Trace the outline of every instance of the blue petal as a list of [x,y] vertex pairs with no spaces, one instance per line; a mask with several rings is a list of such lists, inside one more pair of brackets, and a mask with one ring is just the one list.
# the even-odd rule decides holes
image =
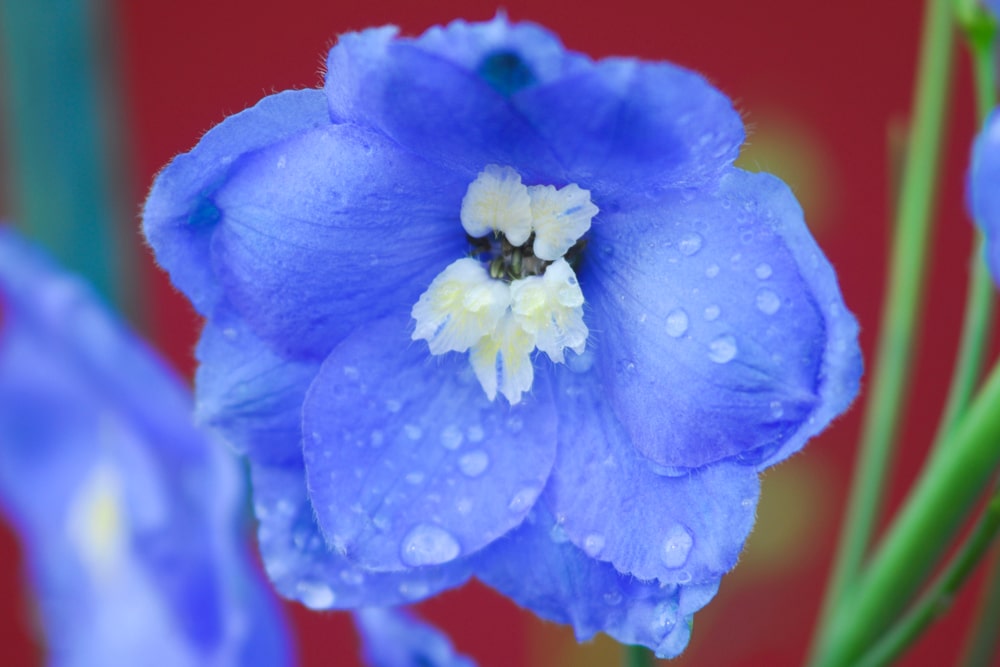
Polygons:
[[753,467],[724,461],[681,476],[664,476],[650,469],[649,462],[638,454],[606,401],[596,374],[568,371],[557,374],[556,390],[559,419],[559,454],[544,498],[574,544],[596,559],[612,563],[618,571],[646,580],[683,584],[714,581],[734,566],[754,521],[759,489],[757,473]]
[[417,619],[400,609],[377,608],[364,608],[355,613],[355,621],[362,639],[362,647],[365,663],[371,667],[475,667],[475,663],[461,654],[457,654],[446,636],[435,628]]
[[568,540],[562,528],[540,502],[532,518],[477,558],[476,577],[546,619],[572,625],[579,641],[589,640],[596,632],[603,631],[623,643],[643,645],[653,650],[663,659],[680,655],[689,640],[693,614],[710,601],[718,588],[718,580],[696,585],[681,585],[639,580],[632,576],[620,574],[609,564],[590,558]]
[[972,163],[969,180],[969,188],[973,214],[986,239],[985,255],[995,282],[1000,286],[1000,110],[994,110],[986,122],[973,147]]
[[731,170],[714,186],[663,197],[646,206],[636,197],[632,206],[596,219],[579,280],[591,307],[588,325],[603,335],[594,342],[595,368],[607,385],[610,402],[638,451],[660,465],[676,468],[695,468],[732,457],[764,467],[789,456],[845,409],[856,394],[861,371],[856,322],[844,306],[835,275],[805,227],[800,208],[786,186],[773,176]]
[[410,342],[407,316],[380,320],[350,336],[330,354],[310,390],[303,412],[304,451],[309,489],[319,523],[330,542],[368,570],[397,570],[447,562],[473,553],[519,525],[546,484],[555,457],[556,423],[546,376],[536,377],[533,392],[516,406],[487,399],[465,355],[451,354],[432,359],[424,342]]
[[[488,164],[511,165],[530,181],[550,182],[563,171],[547,146],[538,136],[530,124],[512,107],[506,94],[477,72],[459,61],[469,55],[469,42],[479,38],[464,31],[468,27],[460,23],[431,37],[426,47],[422,41],[395,38],[396,30],[387,28],[343,35],[328,56],[326,86],[331,116],[336,120],[375,128],[417,155],[462,173],[467,184]],[[551,52],[550,41],[541,30],[532,36],[522,31],[498,42],[509,42],[512,49],[525,42],[529,47],[537,40],[542,51]],[[455,41],[455,59],[450,59],[449,41]]]
[[277,354],[254,334],[244,322],[230,313],[217,311],[217,315],[207,322],[197,348],[198,368],[196,376],[196,419],[202,425],[215,429],[238,451],[260,464],[301,464],[301,425],[302,405],[308,388],[322,365],[318,361],[288,359]]
[[315,511],[307,496],[304,470],[298,466],[280,467],[252,466],[255,512],[259,521],[259,545],[266,571],[277,589],[283,596],[300,601],[308,607],[315,609],[346,609],[367,606],[390,606],[415,602],[466,582],[471,568],[464,559],[441,566],[417,568],[400,573],[375,573],[360,568],[342,555],[327,547],[314,517]]
[[[596,62],[584,70],[514,95],[513,103],[554,151],[566,169],[568,180],[602,195],[633,193],[638,197],[663,188],[697,185],[713,177],[736,158],[745,137],[742,122],[728,98],[695,73],[668,63],[646,63],[632,59],[610,58]],[[604,211],[609,204],[595,199],[595,203]]]
[[422,48],[477,74],[495,89],[508,96],[525,89],[550,82],[582,70],[589,66],[590,60],[587,56],[565,50],[558,37],[541,26],[527,22],[512,24],[501,14],[489,22],[469,23],[459,18],[446,26],[433,26],[415,41]]
[[289,659],[285,631],[272,599],[254,574],[239,527],[243,491],[236,464],[223,448],[190,426],[191,401],[181,384],[150,352],[109,316],[80,282],[56,272],[45,260],[5,230],[0,230],[0,293],[3,306],[0,349],[0,496],[22,539],[54,660],[62,664],[111,664],[200,665],[227,654],[242,664],[286,664]]
[[158,176],[146,201],[143,213],[143,228],[160,264],[169,272],[175,285],[184,292],[201,313],[209,314],[219,296],[219,285],[213,277],[210,247],[212,235],[222,216],[214,199],[216,192],[247,155],[257,150],[330,122],[322,92],[314,90],[284,92],[262,99],[256,106],[230,117],[207,133],[191,152],[177,156]]
[[229,301],[256,332],[283,353],[321,359],[356,326],[400,307],[410,308],[438,273],[469,248],[458,218],[468,181],[420,160],[377,134],[349,124],[316,130],[248,155],[213,196],[221,216],[212,244],[212,260]]

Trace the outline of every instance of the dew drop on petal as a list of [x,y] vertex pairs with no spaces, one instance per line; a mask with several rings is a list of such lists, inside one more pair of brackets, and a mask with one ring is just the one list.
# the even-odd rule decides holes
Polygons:
[[687,584],[692,580],[692,576],[690,572],[686,571],[680,571],[677,576],[677,582],[681,584]]
[[409,472],[405,477],[405,481],[412,485],[418,485],[424,481],[425,477],[424,473],[419,471]]
[[411,440],[416,441],[420,439],[422,435],[422,430],[419,426],[412,424],[405,424],[404,427],[404,431],[407,437]]
[[531,487],[526,487],[515,494],[508,505],[508,509],[513,512],[523,512],[530,508],[534,503],[538,494],[538,489]]
[[613,590],[604,594],[603,598],[606,604],[610,606],[615,606],[621,603],[623,599],[621,592],[617,590]]
[[550,531],[550,539],[557,544],[562,544],[568,541],[568,536],[563,526],[557,523],[553,525]]
[[716,264],[712,263],[706,268],[705,275],[710,278],[714,278],[718,275],[720,271],[720,267]]
[[460,447],[464,439],[464,436],[459,428],[454,425],[449,425],[441,432],[441,444],[447,449],[454,450]]
[[586,350],[581,354],[577,354],[571,350],[566,352],[565,361],[566,364],[573,373],[584,373],[588,371],[592,368],[594,361],[594,355],[592,351]]
[[721,311],[718,305],[713,304],[706,307],[704,311],[704,317],[706,321],[712,321],[716,320],[719,316]]
[[755,301],[758,309],[762,312],[768,315],[772,315],[778,311],[781,305],[780,299],[776,293],[768,289],[762,289],[757,292]]
[[404,582],[399,585],[398,589],[401,595],[408,600],[417,600],[426,597],[429,591],[427,584],[419,581],[415,581],[413,582]]
[[663,543],[661,557],[666,566],[672,568],[680,567],[687,561],[693,542],[693,536],[682,526],[675,523],[668,531]]
[[469,477],[477,477],[487,470],[490,462],[487,452],[480,450],[475,450],[464,455],[459,459],[458,464],[459,468],[463,474]]
[[666,332],[672,337],[676,338],[681,336],[687,331],[689,324],[689,319],[687,314],[683,309],[677,308],[672,311],[667,315],[666,322]]
[[675,602],[661,602],[653,610],[651,626],[650,628],[652,635],[660,641],[666,638],[676,623],[677,608]]
[[318,610],[328,609],[335,603],[335,595],[331,588],[325,584],[317,582],[311,582],[301,581],[296,586],[297,592],[302,603],[307,607],[311,609]]
[[364,574],[358,571],[348,569],[341,571],[340,576],[341,580],[345,583],[352,586],[359,586],[364,583]]
[[472,507],[472,503],[470,499],[466,498],[461,498],[456,504],[456,509],[460,514],[464,515],[468,515],[471,511]]
[[784,414],[782,405],[780,401],[775,400],[770,402],[770,408],[771,416],[776,419],[781,418]]
[[737,355],[737,347],[735,339],[732,335],[725,334],[716,338],[709,343],[709,358],[714,362],[722,364],[731,361]]
[[390,399],[385,401],[385,405],[387,410],[392,413],[398,413],[402,408],[402,403],[399,401],[394,399]]
[[603,549],[605,545],[605,539],[602,535],[596,534],[590,534],[585,537],[583,544],[583,549],[590,557],[597,557]]
[[479,442],[483,440],[485,436],[485,433],[482,427],[477,425],[472,425],[467,430],[467,435],[468,439],[472,442]]
[[762,263],[756,267],[755,272],[756,276],[761,280],[765,280],[771,277],[772,273],[773,273],[772,268],[768,263]]
[[441,527],[425,523],[421,523],[413,527],[403,539],[400,557],[406,565],[417,567],[425,565],[433,565],[445,563],[455,559],[460,553],[461,549],[455,537]]
[[691,232],[683,236],[678,243],[678,248],[681,253],[686,256],[691,256],[695,254],[701,249],[703,242],[702,236],[696,232]]

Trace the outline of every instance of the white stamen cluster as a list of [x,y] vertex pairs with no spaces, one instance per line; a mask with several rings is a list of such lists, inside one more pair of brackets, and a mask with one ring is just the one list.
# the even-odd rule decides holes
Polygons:
[[505,280],[491,275],[488,265],[468,256],[447,266],[432,282],[410,312],[417,325],[411,338],[427,340],[432,354],[467,351],[476,376],[491,401],[499,391],[514,405],[533,383],[532,352],[536,349],[546,353],[553,362],[563,363],[565,347],[582,354],[589,331],[583,321],[583,297],[574,272],[564,257],[590,227],[591,220],[599,209],[590,201],[589,192],[571,184],[558,190],[552,186],[525,186],[514,169],[489,164],[469,187],[461,205],[461,224],[470,237],[481,238],[493,233],[518,249],[533,238],[531,251],[544,265],[543,273]]

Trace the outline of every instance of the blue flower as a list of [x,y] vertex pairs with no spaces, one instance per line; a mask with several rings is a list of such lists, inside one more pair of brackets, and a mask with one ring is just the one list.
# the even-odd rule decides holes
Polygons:
[[422,622],[401,610],[386,608],[364,608],[354,613],[356,625],[362,638],[362,650],[366,664],[372,667],[475,667],[475,663],[466,657],[456,653],[447,638],[434,628]]
[[580,640],[600,631],[673,657],[688,641],[692,614],[712,598],[723,574],[734,566],[754,519],[761,470],[791,455],[846,408],[856,393],[861,368],[855,321],[844,306],[833,271],[809,234],[792,193],[773,175],[747,173],[731,166],[745,135],[730,101],[696,74],[672,65],[617,58],[595,61],[564,49],[551,32],[499,18],[485,24],[454,23],[414,39],[399,39],[392,27],[344,35],[328,56],[325,89],[281,92],[224,121],[158,176],[144,210],[145,232],[161,264],[207,320],[198,350],[197,413],[251,459],[263,560],[279,591],[316,609],[395,605],[427,597],[475,576],[546,618],[572,624]]
[[1000,286],[1000,109],[994,109],[974,143],[969,179],[969,195],[973,217],[985,236],[986,244],[986,260],[995,282]]
[[275,600],[253,569],[241,527],[242,479],[231,454],[191,426],[192,403],[186,389],[135,338],[115,322],[80,281],[63,274],[10,231],[0,228],[0,504],[21,537],[47,640],[52,665],[288,665],[289,649]]

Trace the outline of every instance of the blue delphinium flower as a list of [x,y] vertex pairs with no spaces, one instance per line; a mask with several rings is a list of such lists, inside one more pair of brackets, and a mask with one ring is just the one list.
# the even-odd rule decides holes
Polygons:
[[456,653],[447,638],[435,628],[411,616],[403,610],[387,608],[363,608],[354,613],[355,623],[362,638],[362,650],[366,665],[373,667],[475,667],[475,663],[466,657]]
[[485,24],[456,23],[401,40],[392,27],[344,35],[330,52],[324,89],[280,92],[222,123],[159,174],[144,210],[145,232],[162,265],[207,320],[198,351],[198,414],[246,453],[252,464],[261,549],[269,574],[283,593],[317,609],[394,605],[420,599],[476,576],[544,617],[573,625],[581,640],[601,631],[672,657],[687,645],[692,615],[713,597],[722,575],[733,567],[755,517],[760,471],[797,451],[851,403],[861,371],[855,320],[844,306],[833,271],[804,226],[800,207],[781,180],[732,167],[745,133],[729,100],[695,74],[670,64],[612,58],[596,61],[564,49],[551,32],[499,18]]
[[994,109],[974,143],[972,161],[969,176],[969,192],[973,217],[983,232],[986,242],[986,260],[995,281],[1000,285],[1000,109]]
[[106,312],[81,282],[61,273],[13,233],[0,227],[0,505],[20,536],[46,637],[51,665],[194,665],[283,665],[289,662],[289,649],[275,601],[261,577],[254,572],[240,525],[243,484],[234,457],[193,427],[191,398],[174,376]]

